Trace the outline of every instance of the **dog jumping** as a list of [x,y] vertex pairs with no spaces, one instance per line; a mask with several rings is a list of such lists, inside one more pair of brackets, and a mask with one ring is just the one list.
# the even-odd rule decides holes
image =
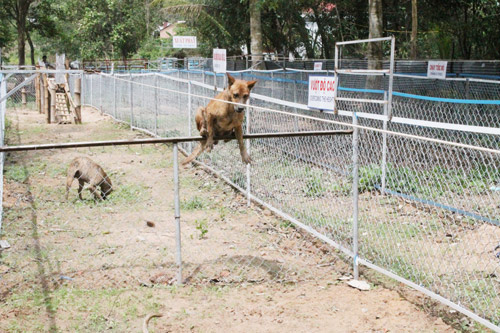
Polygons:
[[[73,159],[69,166],[67,174],[66,191],[66,200],[68,200],[68,194],[74,179],[76,178],[79,182],[78,195],[80,200],[83,200],[82,195],[82,191],[85,183],[89,183],[88,189],[93,195],[95,199],[104,200],[113,190],[111,181],[102,167],[87,157],[78,157]],[[97,188],[100,187],[100,194]]]
[[[249,97],[251,89],[253,88],[257,81],[248,81],[236,79],[227,72],[228,82],[228,87],[220,93],[205,107],[199,107],[196,113],[195,119],[200,135],[207,139],[202,140],[197,147],[182,163],[184,165],[188,164],[200,155],[204,151],[210,152],[218,141],[213,137],[222,137],[234,135],[238,142],[242,161],[247,164],[251,163],[251,159],[245,147],[243,140],[243,132],[242,127],[245,107],[242,105],[235,105],[225,102],[232,102],[241,104],[245,104]],[[226,142],[230,140],[223,140]]]

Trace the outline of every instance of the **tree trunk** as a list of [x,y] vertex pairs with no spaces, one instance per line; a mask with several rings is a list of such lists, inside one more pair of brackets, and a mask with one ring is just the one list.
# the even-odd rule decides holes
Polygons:
[[[369,38],[379,38],[383,36],[383,25],[382,4],[382,0],[369,0]],[[381,45],[380,41],[375,43],[369,43],[368,52],[369,52],[368,57],[368,69],[382,69],[382,62],[383,54]]]
[[[382,4],[382,0],[369,0],[369,39],[383,37],[383,27]],[[382,69],[383,53],[381,42],[372,42],[368,44],[368,69],[375,69],[377,70]],[[375,75],[368,75],[366,82],[366,89],[381,89],[381,76]]]
[[418,27],[417,6],[417,0],[412,0],[412,22],[411,45],[411,59],[416,60],[417,58],[417,35]]
[[[263,49],[262,36],[261,15],[261,11],[260,7],[259,0],[250,0],[249,4],[250,18],[250,25],[251,45],[252,63],[252,67],[263,60]],[[262,63],[255,68],[264,68],[263,63]]]
[[145,0],[145,12],[146,30],[146,34],[149,39],[150,35],[150,30],[149,26],[150,16],[150,5],[151,5],[148,0]]
[[25,65],[25,28],[26,24],[25,19],[20,19],[17,26],[18,38],[18,62],[19,66],[21,66]]
[[31,65],[33,66],[37,65],[35,63],[35,51],[33,43],[30,37],[30,35],[28,31],[26,31],[26,36],[28,43],[30,47],[30,53]]

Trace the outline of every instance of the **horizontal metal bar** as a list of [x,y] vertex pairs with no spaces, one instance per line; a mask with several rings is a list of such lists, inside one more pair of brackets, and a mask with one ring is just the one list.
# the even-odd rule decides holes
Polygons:
[[394,37],[381,37],[383,38],[378,38],[368,39],[358,40],[341,42],[337,42],[336,45],[342,45],[355,44],[372,42],[385,41],[389,41]]
[[342,74],[348,74],[352,73],[361,74],[384,73],[390,73],[390,70],[386,69],[388,70],[365,69],[339,69],[338,68],[337,73]]
[[383,104],[387,104],[387,101],[383,100],[367,99],[351,98],[341,97],[337,97],[336,100],[340,101],[355,102],[366,103]]
[[39,69],[41,70],[0,70],[0,73],[7,74],[32,74],[36,73],[51,74],[61,73],[68,74],[83,74],[83,70],[43,70]]
[[[152,138],[144,139],[120,140],[99,141],[89,142],[59,143],[31,145],[9,146],[4,146],[0,147],[0,152],[30,151],[37,150],[59,149],[72,148],[95,147],[109,146],[130,145],[156,144],[161,143],[169,143],[190,142],[201,141],[207,139],[200,136],[195,136],[191,137]],[[243,135],[243,139],[276,138],[311,136],[321,136],[344,135],[349,135],[354,132],[351,130],[338,130],[336,131],[315,131],[293,132],[271,133],[265,133],[249,134]],[[213,139],[215,140],[235,140],[234,136],[228,137],[219,137]]]

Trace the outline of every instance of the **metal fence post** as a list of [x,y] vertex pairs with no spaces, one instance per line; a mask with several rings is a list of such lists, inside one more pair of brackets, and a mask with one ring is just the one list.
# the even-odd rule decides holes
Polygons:
[[100,79],[99,80],[99,109],[101,114],[103,113],[102,102],[102,81],[103,75],[101,74],[99,74]]
[[389,83],[388,87],[387,108],[387,116],[389,120],[389,122],[392,118],[392,111],[393,89],[394,68],[395,56],[395,38],[393,35],[391,38],[391,47],[390,64]]
[[[188,81],[188,136],[191,136],[192,134],[192,95],[191,97],[192,91],[192,85],[191,81]],[[192,150],[192,142],[189,142],[189,151],[191,154]]]
[[271,97],[274,98],[274,86],[275,88],[274,79],[274,72],[271,72]]
[[294,103],[297,103],[297,80],[294,79],[294,84],[293,95],[293,99]]
[[[387,133],[383,132],[383,138],[382,161],[382,167],[381,165],[382,176],[381,183],[382,181],[381,188],[381,194],[385,194],[386,185],[387,163]],[[384,104],[384,113],[383,130],[387,132],[388,126],[388,104]],[[388,94],[387,91],[384,91],[384,100],[387,101]]]
[[[247,206],[251,206],[251,201],[250,197],[251,193],[251,166],[250,164],[246,164],[246,182],[247,202]],[[250,106],[250,100],[247,100],[246,115],[246,133],[250,135],[250,130],[251,118],[250,109],[249,104]],[[249,155],[250,153],[250,140],[246,139],[246,148]]]
[[[352,186],[353,196],[353,248],[352,250],[354,255],[353,262],[354,279],[357,280],[359,279],[358,254],[358,217],[359,209],[358,211],[359,196],[358,187],[359,175],[358,171],[359,165],[359,149],[358,144],[359,134],[359,130],[356,126],[353,129],[353,158],[352,156],[353,164],[353,182]],[[353,125],[357,125],[358,123],[356,112],[353,112]]]
[[130,78],[129,85],[129,89],[130,93],[129,97],[130,109],[130,127],[132,130],[134,117],[133,112],[133,88],[132,79],[132,75],[130,72],[129,77]]
[[283,91],[282,99],[284,100],[288,100],[286,98],[286,85],[287,83],[286,78],[287,74],[285,68],[283,68],[283,72],[284,76],[283,79],[284,79],[282,83]]
[[93,79],[94,75],[90,75],[90,104],[92,106],[94,106],[93,89]]
[[154,87],[155,85],[154,94],[154,99],[155,111],[154,132],[157,137],[158,135],[158,103],[159,105],[158,96],[158,76],[155,72],[154,76],[155,74]]
[[116,82],[116,77],[113,73],[113,116],[116,120],[117,103],[116,98],[117,100]]
[[176,242],[176,263],[178,267],[177,276],[177,284],[180,285],[182,284],[182,267],[181,244],[180,207],[179,190],[179,177],[178,154],[178,143],[174,143],[173,148],[174,187],[174,200],[175,214]]
[[[85,90],[86,84],[86,76],[83,72],[81,75],[81,107],[82,105],[82,108],[86,101],[85,95],[86,93],[86,88]],[[41,98],[42,103],[43,103],[43,99],[41,95],[40,99]],[[41,81],[42,77],[40,74],[40,79]],[[40,88],[40,89],[43,93],[43,89]],[[40,112],[43,112],[43,108],[42,106],[42,111]],[[42,84],[40,80],[40,85]]]

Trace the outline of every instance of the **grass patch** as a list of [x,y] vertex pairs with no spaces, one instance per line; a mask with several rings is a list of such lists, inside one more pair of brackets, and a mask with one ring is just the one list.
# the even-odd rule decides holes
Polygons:
[[66,166],[58,164],[50,164],[45,161],[35,160],[30,162],[26,165],[19,163],[14,163],[6,164],[4,172],[6,179],[11,181],[23,183],[29,177],[42,174],[46,174],[53,178],[66,175]]
[[121,204],[130,204],[142,202],[150,198],[150,193],[149,189],[142,185],[134,184],[121,184],[123,185],[113,186],[114,190],[107,198],[104,202],[108,205]]
[[197,210],[204,209],[208,207],[208,203],[202,198],[198,196],[195,196],[191,198],[186,200],[182,200],[180,204],[180,208],[184,210]]
[[5,166],[4,175],[4,177],[9,181],[17,182],[21,183],[25,182],[28,177],[28,173],[26,168],[22,165],[18,164],[9,164]]

